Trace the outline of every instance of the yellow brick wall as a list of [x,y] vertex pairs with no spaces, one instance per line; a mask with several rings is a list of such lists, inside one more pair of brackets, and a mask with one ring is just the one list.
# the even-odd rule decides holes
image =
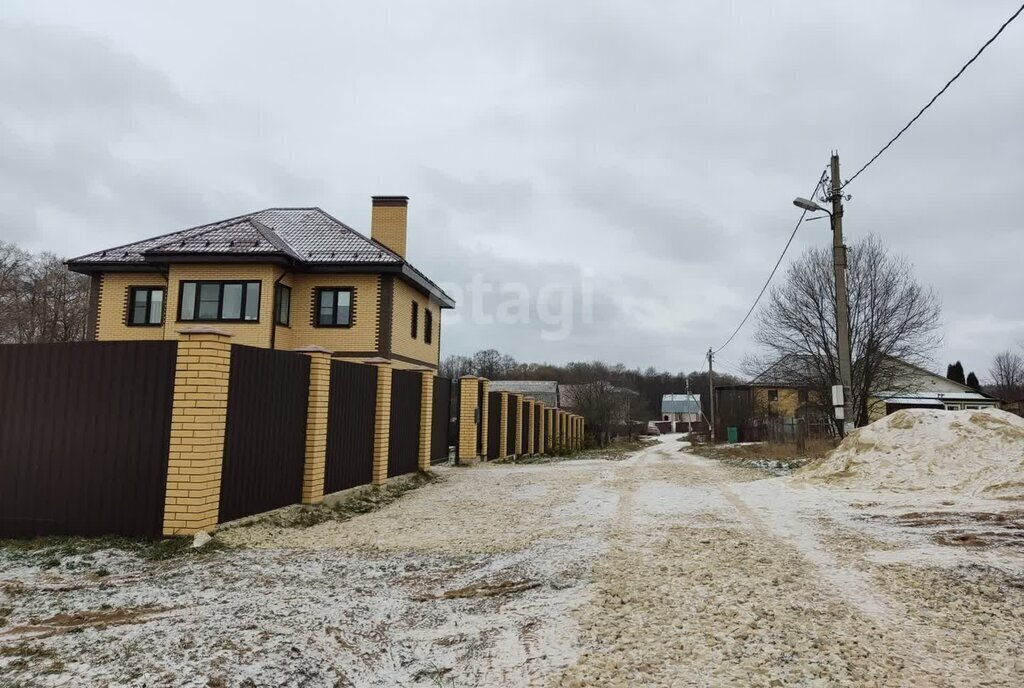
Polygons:
[[[168,329],[168,317],[170,313],[165,306],[164,325],[159,327],[145,326],[128,326],[126,323],[129,288],[133,286],[157,286],[167,288],[167,281],[164,276],[156,273],[104,273],[101,277],[99,294],[96,339],[100,341],[125,340],[159,340],[165,338],[165,333]],[[172,315],[170,325],[174,324]]]
[[388,364],[378,364],[376,415],[374,437],[374,453],[372,475],[373,484],[382,485],[386,483],[388,470],[391,405],[392,371]]
[[211,334],[185,335],[178,346],[175,374],[175,386],[172,412],[163,529],[165,535],[190,534],[215,527],[218,521],[219,501],[230,366],[231,347],[227,337]]
[[535,414],[535,403],[533,399],[528,398],[524,400],[524,412],[527,419],[527,431],[524,440],[524,453],[530,455],[535,454],[534,444]]
[[[396,354],[414,359],[433,366],[439,366],[440,321],[441,317],[439,305],[401,280],[395,279],[392,318],[392,351]],[[414,301],[419,304],[417,336],[414,340],[411,335],[412,305]],[[425,313],[428,309],[433,315],[431,344],[427,344],[424,339],[426,318]]]
[[310,368],[305,449],[305,462],[303,478],[302,499],[303,504],[317,504],[323,499],[325,473],[331,363],[330,355],[323,353],[310,353]]
[[404,206],[374,206],[372,210],[371,227],[372,238],[387,247],[400,256],[404,258],[406,251],[407,221],[408,208]]
[[419,451],[418,468],[422,471],[430,471],[430,458],[432,420],[434,371],[423,371],[422,376]]
[[[273,284],[279,272],[271,265],[198,264],[170,265],[167,301],[167,318],[166,339],[178,338],[177,331],[189,327],[209,326],[232,334],[231,343],[269,348],[273,318]],[[257,280],[261,282],[259,322],[220,322],[210,323],[186,321],[178,322],[178,308],[181,282],[192,280]]]
[[479,391],[478,378],[470,376],[461,378],[459,388],[460,399],[459,410],[459,428],[458,457],[468,459],[477,457],[477,434],[478,430],[475,418]]
[[[314,274],[294,273],[292,277],[292,300],[290,328],[278,328],[279,332],[290,329],[289,335],[292,348],[314,345],[333,351],[376,351],[378,347],[378,336],[380,275],[342,274]],[[352,287],[354,291],[354,318],[352,328],[323,328],[313,326],[313,299],[316,287]]]

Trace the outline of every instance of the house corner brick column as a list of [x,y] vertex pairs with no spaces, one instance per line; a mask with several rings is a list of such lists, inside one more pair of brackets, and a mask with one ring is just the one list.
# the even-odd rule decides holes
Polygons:
[[419,471],[429,471],[431,464],[431,449],[433,410],[433,392],[435,372],[427,370],[421,372],[422,379],[419,446],[418,467]]
[[231,358],[230,334],[213,328],[197,327],[180,331],[176,361],[163,526],[164,536],[187,535],[214,528],[218,522],[219,503],[224,447]]
[[472,459],[477,457],[477,416],[479,389],[478,378],[474,376],[466,376],[460,379],[459,392],[459,433],[457,459]]
[[372,480],[373,485],[384,485],[387,481],[389,453],[389,442],[391,411],[392,369],[389,361],[375,361],[370,364],[377,367],[376,415],[374,429]]
[[481,379],[479,387],[480,401],[479,399],[480,415],[480,455],[482,459],[486,460],[489,449],[488,443],[489,425],[489,380]]
[[500,391],[501,403],[499,435],[499,449],[498,454],[499,458],[504,458],[508,456],[509,440],[507,431],[508,425],[509,401],[509,393]]
[[302,504],[316,504],[322,501],[324,492],[331,367],[331,351],[317,347],[305,347],[295,351],[309,355],[310,364],[305,447],[305,461],[303,475]]

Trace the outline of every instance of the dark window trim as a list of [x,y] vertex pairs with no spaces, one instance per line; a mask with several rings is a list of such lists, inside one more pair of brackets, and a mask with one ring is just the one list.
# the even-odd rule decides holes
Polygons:
[[[290,286],[279,283],[275,284],[274,303],[274,323],[279,326],[290,327],[290,316],[292,300],[292,290]],[[288,309],[283,320],[279,319],[280,311],[280,294],[283,290],[287,290],[288,294]]]
[[413,340],[417,339],[418,334],[419,314],[419,305],[417,301],[413,300],[411,303],[411,337]]
[[[177,309],[177,322],[189,323],[194,322],[221,322],[237,324],[259,324],[261,313],[260,302],[263,297],[263,281],[258,279],[226,280],[195,280],[188,279],[179,281],[179,289]],[[195,317],[191,319],[181,319],[184,287],[187,283],[197,285],[193,310],[193,315],[198,316],[200,301],[199,297],[201,284],[215,284],[220,286],[218,297],[218,318],[203,318]],[[223,286],[238,284],[243,285],[240,309],[241,318],[222,318],[223,306]],[[259,291],[256,320],[245,320],[246,305],[249,284],[259,284]]]
[[[351,328],[354,324],[355,320],[356,298],[355,288],[350,286],[339,287],[329,286],[318,286],[314,288],[311,318],[313,327],[324,328]],[[337,324],[322,324],[320,321],[320,297],[321,293],[326,291],[335,292],[349,292],[350,296],[349,303],[349,317],[347,323]],[[337,308],[335,299],[334,314],[334,319],[337,320]]]
[[[125,317],[125,322],[128,327],[163,327],[166,315],[167,299],[166,288],[161,286],[150,286],[143,285],[139,286],[130,286],[128,290],[128,298]],[[135,305],[135,294],[139,291],[148,291],[146,306],[147,320],[151,311],[152,291],[163,291],[163,298],[159,322],[153,323],[149,322],[143,323],[135,323],[132,318]]]
[[424,308],[424,343],[428,344],[432,344],[433,334],[433,314],[429,307]]

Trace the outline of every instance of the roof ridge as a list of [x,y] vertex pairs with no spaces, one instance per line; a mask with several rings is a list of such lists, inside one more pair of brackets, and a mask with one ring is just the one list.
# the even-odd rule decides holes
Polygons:
[[299,255],[289,243],[274,230],[253,217],[249,217],[248,221],[268,242],[297,260],[302,260]]

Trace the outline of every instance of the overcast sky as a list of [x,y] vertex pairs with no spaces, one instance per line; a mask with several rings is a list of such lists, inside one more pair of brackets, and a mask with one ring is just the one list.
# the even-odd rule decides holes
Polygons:
[[[700,369],[704,351],[723,342],[749,307],[799,215],[790,199],[809,193],[834,147],[840,150],[846,178],[899,129],[1016,8],[1016,0],[948,0],[823,2],[574,2],[512,1],[350,2],[4,2],[0,14],[0,240],[71,256],[270,206],[316,205],[368,233],[371,194],[410,195],[409,260],[437,281],[459,285],[479,274],[492,283],[523,282],[534,297],[546,283],[592,284],[594,323],[576,323],[569,338],[550,341],[534,312],[528,325],[475,324],[466,309],[443,330],[443,354],[495,347],[524,360],[602,360],[674,370]],[[1018,208],[1024,183],[1024,26],[1017,21],[892,149],[850,186],[845,226],[849,242],[873,231],[914,262],[918,279],[935,287],[944,303],[944,343],[935,368],[957,357],[983,377],[993,353],[1024,342],[1024,237]],[[719,368],[735,369],[752,349],[750,324],[719,357]],[[789,255],[829,240],[826,222],[805,224]]]

